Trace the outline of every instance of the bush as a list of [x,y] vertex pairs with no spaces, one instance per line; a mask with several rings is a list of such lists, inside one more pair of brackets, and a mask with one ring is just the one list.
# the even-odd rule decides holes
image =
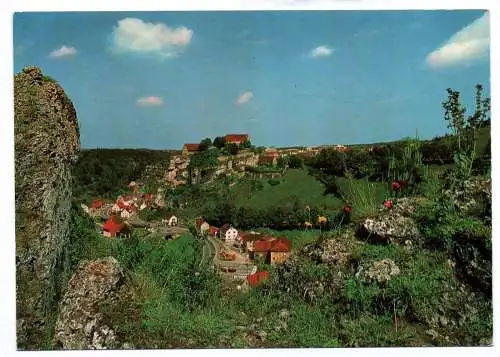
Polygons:
[[288,164],[290,168],[303,168],[304,164],[304,159],[297,155],[291,155],[288,159],[287,165]]
[[165,209],[161,209],[145,208],[145,209],[138,211],[138,217],[142,220],[148,222],[155,221],[163,219],[168,211]]
[[457,141],[452,137],[438,137],[428,141],[422,142],[420,149],[422,156],[423,161],[429,164],[439,164],[452,163],[453,153],[458,146],[456,143]]
[[281,181],[279,180],[273,179],[269,179],[268,182],[271,186],[275,186],[279,184],[280,184]]

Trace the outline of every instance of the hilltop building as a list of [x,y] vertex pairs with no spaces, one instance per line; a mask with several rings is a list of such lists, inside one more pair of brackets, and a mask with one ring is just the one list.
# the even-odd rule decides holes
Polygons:
[[248,141],[249,141],[249,135],[247,134],[227,134],[224,139],[226,144],[235,144],[240,145]]
[[183,145],[182,154],[186,156],[188,155],[191,155],[195,153],[199,152],[199,144],[187,143]]

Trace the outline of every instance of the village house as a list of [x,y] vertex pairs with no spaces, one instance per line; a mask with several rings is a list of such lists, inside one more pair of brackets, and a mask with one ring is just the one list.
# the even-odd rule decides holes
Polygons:
[[178,222],[178,218],[174,215],[169,215],[162,219],[162,223],[167,224],[169,226],[177,226]]
[[207,222],[203,222],[200,227],[200,233],[203,235],[208,234],[210,227],[209,223]]
[[231,226],[230,225],[227,229],[223,230],[221,228],[221,234],[220,236],[225,242],[230,244],[235,242],[238,236],[238,230]]
[[278,238],[271,236],[265,236],[255,241],[249,250],[249,255],[250,259],[254,259],[259,257],[264,260],[268,264],[278,264],[284,262],[287,258],[291,250],[291,243],[284,235]]
[[276,150],[271,149],[266,151],[262,154],[259,157],[259,164],[266,164],[275,166],[277,165],[277,161],[279,157],[279,152]]
[[125,209],[121,211],[120,216],[123,219],[127,219],[131,217],[132,215],[132,214],[131,210]]
[[224,138],[226,144],[233,144],[240,145],[248,141],[249,141],[249,135],[247,134],[227,134]]
[[346,152],[350,150],[347,146],[339,144],[335,146],[335,150],[342,152]]
[[209,228],[209,235],[213,237],[213,238],[217,238],[219,231],[219,229],[217,227],[211,226]]
[[250,232],[240,233],[238,241],[240,242],[243,249],[249,252],[253,251],[254,243],[255,241],[263,238],[263,235],[259,233],[251,231],[253,232]]
[[124,228],[124,224],[120,222],[116,216],[112,216],[104,223],[103,228],[103,234],[104,236],[112,238],[117,236],[123,229]]
[[195,220],[195,227],[197,231],[200,231],[201,227],[201,226],[205,221],[206,220],[202,217],[197,217]]
[[247,280],[249,284],[250,285],[254,287],[258,285],[269,278],[269,272],[267,271],[261,271],[253,274],[251,274],[247,276]]
[[98,199],[97,199],[93,201],[90,208],[93,209],[99,209],[103,207],[104,206],[104,202],[102,200]]
[[195,153],[199,152],[199,148],[200,144],[199,144],[188,143],[184,144],[182,151],[182,155],[186,156],[191,155]]

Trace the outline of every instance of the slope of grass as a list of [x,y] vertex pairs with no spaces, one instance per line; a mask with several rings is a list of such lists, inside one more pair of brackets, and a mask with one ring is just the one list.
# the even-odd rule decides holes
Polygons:
[[306,206],[317,207],[325,214],[334,214],[343,208],[346,203],[352,205],[354,218],[358,219],[365,216],[376,214],[384,200],[390,197],[387,183],[371,182],[365,179],[337,178],[339,189],[342,199],[331,194],[324,196],[325,186],[319,181],[304,170],[296,169],[291,169],[278,185],[272,185],[265,179],[260,180],[263,189],[257,190],[252,190],[251,180],[242,181],[231,188],[236,205],[254,209],[265,209],[275,206],[292,207],[297,199],[303,209]]
[[272,206],[292,203],[295,197],[299,199],[302,203],[317,206],[333,209],[342,207],[343,203],[338,199],[331,196],[323,196],[324,186],[318,181],[304,170],[296,169],[290,169],[277,185],[273,186],[265,179],[260,180],[263,185],[263,189],[252,193],[249,181],[244,181],[232,187],[232,190],[235,195],[237,205],[257,209],[264,209]]

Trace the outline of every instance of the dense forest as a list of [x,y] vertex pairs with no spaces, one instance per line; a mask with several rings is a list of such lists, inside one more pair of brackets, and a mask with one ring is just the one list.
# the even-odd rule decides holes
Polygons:
[[146,178],[144,177],[146,166],[161,163],[165,163],[168,165],[170,158],[175,151],[167,150],[123,149],[85,149],[80,152],[78,161],[73,171],[73,194],[76,199],[88,201],[95,197],[110,198],[115,198],[117,193],[127,189],[127,185],[133,180],[140,180]]

